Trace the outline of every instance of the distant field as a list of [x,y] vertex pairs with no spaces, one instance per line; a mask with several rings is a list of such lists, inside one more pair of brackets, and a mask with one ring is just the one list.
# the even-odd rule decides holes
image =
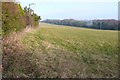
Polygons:
[[100,30],[90,29],[62,26],[40,23],[40,28],[37,29],[32,31],[32,32],[26,34],[22,39],[22,43],[27,47],[27,51],[28,53],[32,53],[32,59],[30,60],[35,60],[36,64],[40,67],[36,69],[41,71],[38,73],[39,77],[83,77],[81,78],[88,77],[118,77],[118,32],[116,31],[108,31],[110,30],[104,31]]

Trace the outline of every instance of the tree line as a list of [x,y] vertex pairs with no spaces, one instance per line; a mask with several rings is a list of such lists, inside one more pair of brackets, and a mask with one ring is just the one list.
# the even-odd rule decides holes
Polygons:
[[70,19],[56,20],[48,19],[41,22],[43,22],[52,24],[61,25],[71,26],[80,27],[91,28],[95,29],[108,30],[118,30],[119,29],[118,26],[118,20],[110,19],[96,20],[87,21],[85,20],[78,20]]

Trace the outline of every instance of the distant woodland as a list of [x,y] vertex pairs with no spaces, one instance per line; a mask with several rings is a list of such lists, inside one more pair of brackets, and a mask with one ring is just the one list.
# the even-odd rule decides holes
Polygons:
[[119,29],[120,30],[118,27],[118,20],[111,19],[97,20],[86,21],[82,20],[66,19],[62,20],[56,20],[46,19],[48,20],[44,20],[43,22],[52,24],[61,25],[71,26],[80,27],[91,28],[95,29],[108,30],[118,30]]

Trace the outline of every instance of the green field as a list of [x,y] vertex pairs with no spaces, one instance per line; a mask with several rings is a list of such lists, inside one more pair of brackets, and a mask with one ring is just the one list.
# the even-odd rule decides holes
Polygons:
[[22,39],[23,44],[27,47],[27,51],[32,54],[32,60],[35,60],[36,64],[39,66],[40,72],[38,72],[40,76],[38,77],[83,77],[81,78],[90,77],[118,77],[118,32],[116,31],[108,31],[89,29],[81,28],[62,26],[54,25],[42,23],[40,23],[40,28],[36,29],[31,32],[26,34]]
[[3,54],[3,67],[4,65],[3,77],[8,77],[6,78],[13,77],[13,78],[20,77],[27,77],[31,78],[35,77],[46,78],[46,77],[53,78],[51,77],[58,78],[62,78],[60,77],[67,78],[83,78],[90,77],[94,78],[113,77],[118,77],[118,31],[102,30],[89,29],[73,27],[54,25],[44,23],[40,23],[40,24],[39,28],[32,29],[28,29],[27,32],[22,32],[17,35],[12,35],[8,37],[9,43],[5,42],[8,40],[4,40],[4,42],[3,46],[7,54]]

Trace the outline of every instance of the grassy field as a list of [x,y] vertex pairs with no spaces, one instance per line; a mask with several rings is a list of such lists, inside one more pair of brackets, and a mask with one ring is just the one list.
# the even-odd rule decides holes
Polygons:
[[97,78],[118,77],[118,33],[117,31],[101,30],[89,29],[72,27],[55,25],[40,23],[40,24],[39,28],[31,29],[26,29],[25,31],[15,34],[13,34],[3,39],[3,50],[4,54],[2,55],[3,57],[3,69],[4,67],[3,74],[3,78],[29,77],[32,78],[34,77],[41,78],[47,78],[45,77],[54,78],[76,78],[74,77],[81,78],[88,78],[86,77]]
[[35,76],[44,78],[45,77],[80,77],[84,78],[89,77],[98,77],[96,78],[105,77],[118,77],[118,35],[117,31],[106,31],[100,30],[88,29],[72,27],[63,26],[40,23],[40,28],[36,29],[31,32],[26,34],[22,39],[23,44],[27,47],[27,51],[32,54],[32,58],[39,68],[37,68],[40,72]]

